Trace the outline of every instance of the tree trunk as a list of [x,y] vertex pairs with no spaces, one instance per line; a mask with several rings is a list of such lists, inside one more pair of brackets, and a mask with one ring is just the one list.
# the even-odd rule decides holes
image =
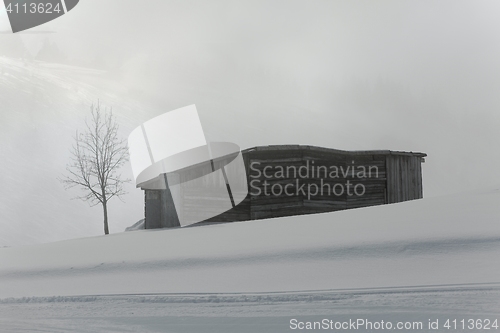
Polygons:
[[108,221],[107,206],[107,202],[103,202],[103,206],[104,220],[104,231],[105,235],[107,235],[109,234]]

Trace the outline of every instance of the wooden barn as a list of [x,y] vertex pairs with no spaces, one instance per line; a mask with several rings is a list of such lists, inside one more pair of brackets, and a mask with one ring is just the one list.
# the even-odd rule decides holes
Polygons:
[[[241,175],[241,181],[247,182],[248,194],[243,201],[221,214],[200,222],[226,222],[241,221],[326,212],[400,202],[423,198],[423,193],[421,164],[427,154],[415,152],[404,152],[384,150],[362,151],[348,151],[301,145],[277,145],[250,148],[242,151],[246,174]],[[177,226],[175,209],[169,190],[145,190],[145,229]],[[190,193],[188,188],[182,195],[189,211],[182,214],[196,214],[196,192]],[[227,186],[223,179],[214,175],[213,181],[222,188]]]

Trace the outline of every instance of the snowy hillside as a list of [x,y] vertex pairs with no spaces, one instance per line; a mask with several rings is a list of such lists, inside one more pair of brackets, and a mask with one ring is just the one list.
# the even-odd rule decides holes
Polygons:
[[220,224],[165,230],[142,230],[112,235],[0,250],[0,297],[57,296],[111,294],[210,292],[263,292],[442,285],[500,283],[500,190],[493,190],[395,204],[329,213],[238,223]]
[[[450,331],[444,327],[447,320],[469,320],[494,323],[500,321],[500,191],[496,189],[339,212],[247,222],[209,225],[166,230],[140,230],[105,236],[71,240],[39,245],[0,249],[0,332],[74,332],[83,333],[106,332],[222,332],[275,333],[292,331],[291,321],[318,322],[328,319],[340,324],[359,319],[369,322],[402,323],[422,332]],[[428,328],[430,321],[440,324],[438,330]],[[366,326],[359,326],[358,331],[372,331]]]

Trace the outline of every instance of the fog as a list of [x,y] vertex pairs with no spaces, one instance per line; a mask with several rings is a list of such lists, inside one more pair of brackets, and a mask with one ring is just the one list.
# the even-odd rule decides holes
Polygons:
[[[99,99],[115,111],[124,136],[141,123],[164,112],[196,103],[208,140],[236,142],[242,149],[258,145],[285,144],[307,144],[347,150],[383,149],[426,152],[428,156],[424,165],[424,198],[500,185],[497,172],[500,162],[499,139],[500,111],[500,3],[496,1],[217,1],[177,1],[85,0],[61,18],[14,36],[5,32],[9,27],[6,14],[0,14],[0,56],[12,50],[13,40],[21,41],[30,56],[36,58],[45,43],[52,43],[60,51],[58,59],[48,57],[45,61],[101,70],[99,79],[75,79],[74,84],[87,94],[80,100],[66,98],[55,115],[46,113],[51,104],[38,97],[32,100],[1,93],[5,86],[0,85],[1,154],[8,154],[9,164],[19,167],[5,167],[3,184],[14,184],[3,188],[0,199],[11,207],[16,202],[16,210],[0,214],[0,246],[23,244],[102,234],[101,210],[69,200],[74,193],[65,191],[55,178],[64,171],[73,132],[82,124],[91,102]],[[110,229],[118,233],[143,216],[142,192],[131,185],[124,201],[111,202]],[[49,211],[40,219],[37,212],[29,213],[38,200],[35,194],[48,189],[53,198],[42,198]],[[49,165],[50,177],[42,178],[39,167],[28,162],[34,155]],[[57,140],[50,126],[55,120],[62,129]],[[40,175],[26,182],[26,174],[31,171]],[[131,172],[128,164],[123,172],[130,177]],[[21,100],[30,106],[17,106]],[[66,75],[54,69],[54,75]],[[24,149],[36,145],[36,150]]]

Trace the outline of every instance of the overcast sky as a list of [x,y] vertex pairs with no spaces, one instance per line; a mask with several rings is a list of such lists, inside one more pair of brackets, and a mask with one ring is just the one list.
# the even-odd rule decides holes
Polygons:
[[[124,135],[140,123],[164,112],[195,103],[209,139],[236,142],[242,149],[257,145],[280,144],[309,144],[347,150],[385,149],[424,152],[429,155],[424,166],[424,196],[428,197],[499,185],[500,137],[500,1],[320,1],[316,0],[298,1],[182,1],[82,0],[72,11],[60,18],[19,35],[28,50],[35,56],[46,40],[54,43],[66,55],[68,64],[103,69],[109,73],[95,97],[114,107],[123,126]],[[134,213],[128,222],[119,214],[120,226],[131,225],[142,213],[141,193],[137,193],[125,200]],[[4,108],[0,100],[0,116],[20,112],[14,108]],[[8,30],[7,17],[0,11],[0,30]],[[16,128],[16,116],[11,116],[16,131],[31,131],[25,122]],[[94,230],[74,231],[84,236],[100,231],[99,219]],[[70,237],[64,230],[49,240]],[[68,142],[56,142],[61,152],[66,150]],[[129,108],[120,108],[120,103],[126,100]],[[32,121],[43,121],[41,114]],[[89,109],[81,108],[82,116]],[[4,33],[0,39],[11,37]]]

